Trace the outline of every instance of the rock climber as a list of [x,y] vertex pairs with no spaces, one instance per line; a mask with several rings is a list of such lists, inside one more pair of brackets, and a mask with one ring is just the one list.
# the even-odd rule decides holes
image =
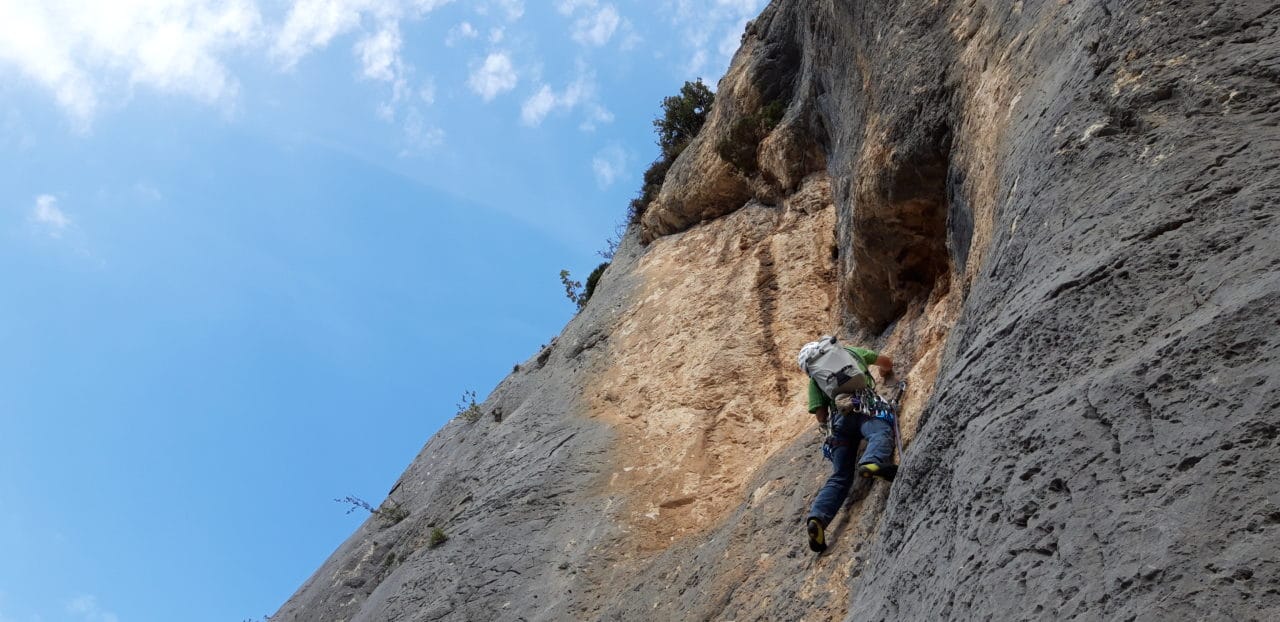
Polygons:
[[[847,496],[855,476],[874,477],[892,482],[898,467],[893,464],[894,430],[890,422],[861,412],[856,406],[857,394],[863,389],[875,386],[868,367],[877,365],[885,379],[893,376],[893,360],[875,350],[838,344],[832,336],[803,346],[798,359],[801,369],[811,377],[808,386],[808,409],[824,432],[828,432],[825,451],[832,463],[833,471],[819,492],[811,507],[806,525],[810,548],[818,553],[826,549],[825,530]],[[865,438],[868,443],[859,460],[857,453],[860,441]]]

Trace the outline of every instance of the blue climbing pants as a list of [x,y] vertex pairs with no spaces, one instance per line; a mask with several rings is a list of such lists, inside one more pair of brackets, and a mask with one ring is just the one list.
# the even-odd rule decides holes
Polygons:
[[[894,444],[892,424],[884,419],[857,414],[846,417],[838,414],[833,414],[832,462],[833,472],[819,492],[812,506],[809,517],[818,519],[825,525],[829,524],[846,498],[856,475],[856,466],[868,463],[891,464]],[[856,460],[859,443],[864,437],[868,442],[860,461]]]

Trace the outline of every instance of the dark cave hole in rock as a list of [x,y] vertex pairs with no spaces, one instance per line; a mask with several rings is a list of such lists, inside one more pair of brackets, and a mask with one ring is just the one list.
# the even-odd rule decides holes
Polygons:
[[937,288],[949,289],[953,265],[964,266],[972,232],[972,219],[963,198],[963,176],[951,167],[950,133],[944,128],[935,132],[927,139],[901,146],[894,151],[887,164],[855,201],[853,264],[850,271],[849,307],[857,318],[874,331],[882,331],[902,314],[913,302],[926,300]]

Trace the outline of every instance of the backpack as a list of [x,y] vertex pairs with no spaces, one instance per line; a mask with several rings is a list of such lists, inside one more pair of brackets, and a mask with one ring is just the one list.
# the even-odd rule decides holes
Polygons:
[[816,343],[801,364],[802,368],[815,382],[821,391],[833,400],[837,394],[851,393],[862,390],[868,386],[865,367],[847,350],[838,344],[835,337],[825,336]]

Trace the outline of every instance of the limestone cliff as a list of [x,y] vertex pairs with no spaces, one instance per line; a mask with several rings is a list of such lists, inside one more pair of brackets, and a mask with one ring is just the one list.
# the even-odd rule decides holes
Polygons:
[[[395,525],[371,518],[279,610],[274,620],[413,620],[1259,619],[1280,617],[1280,362],[1280,172],[1280,10],[1272,1],[900,2],[775,0],[748,28],[705,128],[673,165],[657,198],[626,238],[590,302],[556,340],[495,388],[477,422],[453,421],[430,440],[389,495],[411,513]],[[800,521],[826,472],[792,358],[798,347],[816,334],[835,331],[894,355],[912,383],[904,419],[907,448],[897,483],[862,485],[833,526],[832,550],[817,558],[804,545]],[[432,526],[450,540],[432,548]]]

